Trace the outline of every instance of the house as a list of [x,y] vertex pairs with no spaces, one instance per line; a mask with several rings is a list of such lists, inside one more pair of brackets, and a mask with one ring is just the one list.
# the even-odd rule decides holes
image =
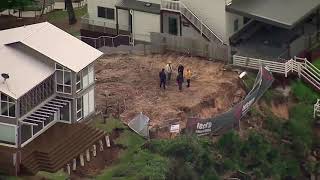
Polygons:
[[[94,88],[95,84],[94,65],[94,61],[100,57],[102,53],[77,39],[60,29],[47,22],[36,24],[0,31],[0,103],[0,153],[7,152],[12,152],[13,157],[20,156],[23,161],[24,149],[45,132],[50,130],[56,124],[64,124],[69,125],[76,124],[85,120],[95,112]],[[67,138],[64,133],[69,133],[61,131],[56,127],[58,134],[52,135],[48,135],[52,137],[42,137],[45,141],[45,146],[49,147],[51,143],[60,141],[54,138],[56,136],[62,136],[59,138]],[[0,171],[4,162],[0,158]],[[14,161],[15,167],[19,167],[19,163]],[[12,160],[12,156],[8,159]]]
[[88,2],[88,12],[87,16],[83,18],[82,36],[93,36],[97,37],[103,35],[115,36],[121,34],[129,35],[136,44],[140,42],[150,42],[150,32],[156,32],[167,33],[173,35],[196,38],[202,38],[215,43],[230,45],[235,53],[247,56],[253,56],[271,58],[286,58],[297,55],[306,48],[305,44],[307,44],[311,34],[314,39],[316,33],[320,31],[320,21],[319,13],[320,1],[316,0],[305,0],[307,1],[294,0],[289,3],[285,0],[272,0],[268,1],[262,0],[202,0],[201,2],[192,0],[182,0],[178,1],[168,0],[92,0]]

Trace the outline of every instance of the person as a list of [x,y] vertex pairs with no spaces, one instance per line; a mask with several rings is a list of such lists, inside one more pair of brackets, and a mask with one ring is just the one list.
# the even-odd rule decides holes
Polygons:
[[167,79],[168,83],[169,83],[171,79],[172,69],[172,65],[171,67],[172,62],[170,60],[165,67],[166,75],[167,75]]
[[187,87],[190,87],[190,80],[191,82],[192,73],[190,69],[187,69],[186,74],[187,83]]
[[180,72],[179,71],[176,81],[177,79],[178,87],[179,85],[179,90],[182,91],[183,77],[182,73]]
[[178,74],[181,73],[183,78],[184,70],[184,66],[180,63],[178,67]]
[[160,72],[159,71],[160,85],[160,89],[162,86],[163,84],[163,88],[166,89],[165,84],[166,86],[166,76],[165,69],[161,69],[163,70]]

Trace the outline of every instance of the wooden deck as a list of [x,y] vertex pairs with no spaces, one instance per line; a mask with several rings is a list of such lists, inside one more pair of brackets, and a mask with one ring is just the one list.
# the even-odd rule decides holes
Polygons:
[[35,174],[39,171],[55,172],[65,167],[67,163],[70,163],[73,159],[78,157],[82,153],[91,148],[93,144],[98,144],[97,142],[103,139],[106,134],[102,131],[94,128],[84,124],[71,124],[57,123],[45,132],[31,142],[22,149],[22,160],[21,169],[22,173]]

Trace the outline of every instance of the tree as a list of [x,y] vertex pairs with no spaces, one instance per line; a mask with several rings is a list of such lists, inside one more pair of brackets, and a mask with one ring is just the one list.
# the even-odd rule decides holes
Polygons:
[[69,25],[75,24],[77,21],[77,19],[76,19],[72,3],[72,0],[65,0],[65,5],[68,13],[69,19]]
[[25,6],[31,5],[36,1],[34,0],[1,0],[0,3],[0,9],[18,9],[19,11],[24,9]]

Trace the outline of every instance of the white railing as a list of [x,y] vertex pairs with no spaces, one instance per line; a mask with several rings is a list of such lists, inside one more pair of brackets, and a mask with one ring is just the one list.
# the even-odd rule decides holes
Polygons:
[[225,0],[225,5],[227,6],[232,4],[232,0]]
[[201,35],[203,35],[209,39],[210,41],[217,42],[224,44],[223,40],[220,38],[199,18],[183,3],[180,1],[162,0],[161,3],[161,10],[164,10],[176,12],[180,13],[186,18],[200,31]]
[[319,91],[320,91],[320,70],[311,63],[305,58],[300,58],[296,57],[285,62],[278,62],[267,60],[258,59],[241,56],[235,55],[233,57],[233,65],[248,68],[255,69],[259,69],[262,65],[267,66],[270,70],[272,72],[283,74],[284,74],[286,78],[290,72],[297,73],[297,74],[299,78],[303,77],[307,82],[311,84]]
[[318,115],[319,114],[316,114],[320,112],[320,99],[317,99],[316,105],[315,103],[314,106],[314,114],[313,115],[315,119]]

